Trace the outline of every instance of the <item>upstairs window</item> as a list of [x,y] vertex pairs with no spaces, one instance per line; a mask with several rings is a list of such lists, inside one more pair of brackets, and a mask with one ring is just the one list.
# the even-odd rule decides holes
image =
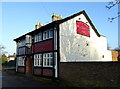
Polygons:
[[43,33],[43,40],[44,40],[48,39],[53,38],[53,30],[48,30],[44,32]]
[[26,43],[32,43],[32,37],[30,35],[26,35]]
[[42,32],[39,33],[34,36],[34,40],[36,41],[33,42],[37,42],[42,41]]

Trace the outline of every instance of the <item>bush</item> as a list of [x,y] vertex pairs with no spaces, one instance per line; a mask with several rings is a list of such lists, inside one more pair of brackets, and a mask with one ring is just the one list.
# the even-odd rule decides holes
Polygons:
[[6,66],[15,67],[16,62],[14,61],[16,60],[14,60],[7,62],[7,61],[3,63],[2,62],[2,66]]

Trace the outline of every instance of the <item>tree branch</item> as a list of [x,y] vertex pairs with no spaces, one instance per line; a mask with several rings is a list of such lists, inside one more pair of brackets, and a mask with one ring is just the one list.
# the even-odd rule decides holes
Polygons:
[[120,0],[115,0],[110,2],[109,2],[107,6],[105,7],[108,9],[110,9],[116,5],[120,3]]
[[113,20],[119,17],[120,17],[120,12],[118,12],[118,15],[116,17],[108,18],[108,21],[113,22]]

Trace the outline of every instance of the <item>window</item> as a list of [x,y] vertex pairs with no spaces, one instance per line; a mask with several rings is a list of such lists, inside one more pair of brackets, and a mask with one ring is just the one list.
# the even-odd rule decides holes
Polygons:
[[43,39],[45,40],[51,38],[53,38],[53,30],[48,30],[44,32],[43,33]]
[[26,40],[24,39],[22,40],[20,40],[17,45],[19,46],[17,47],[20,47],[25,46],[26,42]]
[[53,65],[53,53],[44,53],[43,56],[43,66],[46,67],[52,67]]
[[34,36],[34,40],[36,41],[33,42],[37,42],[42,41],[42,32],[39,33]]
[[42,41],[42,34],[41,31],[38,35],[38,41]]
[[104,55],[102,55],[102,58],[104,58]]
[[34,57],[34,66],[41,66],[42,64],[42,54],[35,54]]
[[47,39],[47,32],[44,32],[43,34],[43,38],[44,40]]
[[18,59],[18,66],[25,66],[25,57],[23,56],[21,57],[17,57]]
[[49,38],[53,38],[53,30],[50,30],[49,33]]
[[32,39],[30,35],[26,35],[26,43],[32,43]]

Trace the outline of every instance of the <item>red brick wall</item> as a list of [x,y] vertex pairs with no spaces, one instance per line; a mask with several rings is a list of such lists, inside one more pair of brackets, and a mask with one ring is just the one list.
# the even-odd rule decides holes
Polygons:
[[112,54],[112,61],[118,61],[119,52],[118,51],[114,51],[113,49]]
[[[53,75],[53,69],[48,69],[44,68],[46,69],[42,68],[34,68],[34,74],[36,75],[45,76],[52,77]],[[42,71],[43,71],[43,72],[42,73]]]
[[25,72],[25,68],[23,67],[18,67],[18,72],[23,73]]
[[118,53],[118,61],[120,61],[120,50]]
[[53,74],[53,70],[51,69],[43,69],[43,76],[51,76],[52,78]]
[[34,74],[37,75],[42,75],[42,69],[40,68],[34,68]]
[[59,77],[64,80],[71,82],[73,84],[77,85],[81,87],[95,87],[93,86],[102,87],[118,87],[118,86],[120,87],[119,83],[120,79],[120,62],[64,62],[66,63],[62,62],[59,65]]

